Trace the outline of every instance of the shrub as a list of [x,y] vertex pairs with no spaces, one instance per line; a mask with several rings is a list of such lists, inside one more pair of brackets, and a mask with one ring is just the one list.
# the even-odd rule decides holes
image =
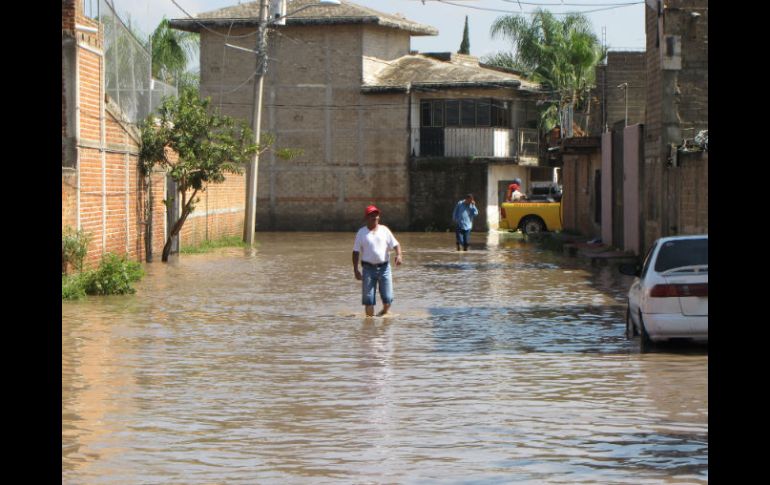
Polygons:
[[83,267],[83,262],[87,254],[89,244],[93,236],[80,230],[75,230],[68,225],[63,232],[62,237],[62,273],[67,273],[67,267],[69,263],[80,273]]
[[135,291],[131,284],[140,279],[145,274],[140,263],[128,260],[125,256],[121,257],[111,253],[107,253],[103,257],[99,267],[95,270],[83,274],[85,294],[94,295],[102,295],[134,293]]
[[87,274],[77,273],[78,274],[70,275],[62,274],[62,299],[73,300],[81,299],[86,296],[85,287]]

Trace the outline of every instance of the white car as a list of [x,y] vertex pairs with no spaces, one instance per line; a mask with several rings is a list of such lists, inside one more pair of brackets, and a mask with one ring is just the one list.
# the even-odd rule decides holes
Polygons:
[[652,343],[674,339],[684,339],[702,342],[708,342],[708,235],[677,236],[660,238],[653,243],[643,261],[641,268],[634,265],[620,265],[620,273],[635,276],[628,293],[628,303],[626,315],[626,338],[632,338],[640,334],[641,349],[646,350]]

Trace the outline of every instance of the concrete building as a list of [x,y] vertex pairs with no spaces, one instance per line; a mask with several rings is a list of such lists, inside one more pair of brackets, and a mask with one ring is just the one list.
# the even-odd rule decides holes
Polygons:
[[[536,100],[539,88],[515,73],[482,66],[475,57],[445,53],[411,53],[410,38],[414,35],[437,35],[434,28],[344,1],[338,6],[318,6],[314,0],[296,0],[288,3],[286,23],[269,28],[267,71],[264,82],[262,131],[275,135],[276,146],[302,149],[302,155],[286,162],[267,151],[260,159],[258,178],[257,230],[353,230],[361,225],[364,206],[374,203],[383,210],[383,222],[398,230],[444,229],[451,223],[451,207],[467,192],[475,192],[483,213],[477,228],[497,227],[501,185],[518,175],[527,185],[533,178],[550,180],[552,171],[539,170]],[[212,97],[212,104],[226,114],[251,122],[254,98],[253,79],[257,62],[256,55],[228,45],[255,50],[259,2],[252,2],[200,14],[194,19],[172,19],[173,28],[201,33],[201,95]],[[233,197],[245,199],[245,183],[241,177],[232,178]]]
[[647,112],[642,152],[644,163],[641,169],[640,211],[643,221],[639,228],[641,249],[646,250],[656,238],[669,235],[708,233],[708,0],[647,0],[645,11],[647,39],[647,63],[648,79]]

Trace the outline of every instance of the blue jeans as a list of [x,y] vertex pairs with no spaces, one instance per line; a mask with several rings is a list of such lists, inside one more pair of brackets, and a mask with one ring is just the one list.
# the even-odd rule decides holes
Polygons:
[[469,245],[471,229],[464,230],[458,227],[456,230],[456,238],[457,244],[467,248]]
[[393,290],[391,270],[389,262],[378,266],[371,265],[367,263],[362,263],[362,304],[371,306],[375,305],[376,299],[375,292],[377,287],[379,287],[380,296],[384,304],[391,304],[393,300]]

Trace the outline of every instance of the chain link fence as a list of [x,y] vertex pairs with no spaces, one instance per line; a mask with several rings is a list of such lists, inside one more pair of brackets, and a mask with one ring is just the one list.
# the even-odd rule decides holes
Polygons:
[[136,37],[120,18],[109,0],[83,0],[84,11],[85,15],[99,21],[103,25],[104,40],[106,92],[118,105],[132,124],[142,121],[159,106],[164,96],[177,96],[177,88],[152,78],[152,58],[150,52],[142,41]]

